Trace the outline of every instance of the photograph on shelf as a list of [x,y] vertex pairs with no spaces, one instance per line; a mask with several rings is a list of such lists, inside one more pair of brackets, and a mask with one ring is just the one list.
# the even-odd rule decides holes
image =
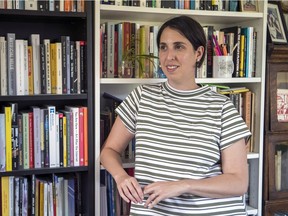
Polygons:
[[277,89],[277,116],[278,122],[288,122],[288,89]]
[[256,12],[260,11],[258,9],[258,1],[256,0],[241,0],[240,3],[240,10],[243,12]]
[[268,27],[267,29],[268,35],[268,40],[276,44],[287,44],[287,29],[281,6],[279,2],[270,2],[268,3],[267,12],[267,22]]

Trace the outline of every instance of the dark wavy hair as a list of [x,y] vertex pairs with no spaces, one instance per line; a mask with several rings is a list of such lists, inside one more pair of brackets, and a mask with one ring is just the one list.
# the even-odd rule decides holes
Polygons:
[[206,44],[206,37],[202,27],[199,22],[188,16],[182,15],[181,16],[175,17],[170,19],[161,25],[157,35],[157,46],[159,50],[160,40],[160,38],[164,29],[168,27],[177,31],[182,35],[188,39],[196,51],[198,47],[203,46],[204,48],[204,52],[199,62],[199,68],[202,64],[205,56]]

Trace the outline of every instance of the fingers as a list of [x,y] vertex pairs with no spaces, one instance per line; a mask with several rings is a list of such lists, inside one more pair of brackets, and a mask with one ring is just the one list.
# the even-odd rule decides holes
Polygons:
[[149,207],[147,208],[151,209],[161,200],[158,195],[154,194],[150,194],[144,205],[144,207]]
[[137,181],[133,178],[128,178],[130,179],[126,179],[118,188],[120,196],[127,202],[129,202],[131,201],[135,203],[142,203],[143,197],[143,193],[141,188]]

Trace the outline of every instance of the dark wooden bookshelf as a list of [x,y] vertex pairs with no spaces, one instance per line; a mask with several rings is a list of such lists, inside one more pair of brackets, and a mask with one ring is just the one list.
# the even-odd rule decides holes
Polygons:
[[43,39],[49,38],[52,42],[59,41],[61,35],[69,35],[71,40],[82,40],[86,41],[85,57],[86,81],[86,92],[81,94],[46,94],[18,96],[14,95],[0,96],[0,101],[1,107],[7,103],[11,102],[18,103],[18,107],[19,111],[29,108],[31,106],[42,106],[46,104],[51,104],[56,106],[57,110],[63,108],[67,105],[84,106],[88,106],[88,166],[68,167],[45,168],[17,170],[6,172],[0,172],[0,177],[7,176],[25,176],[29,178],[33,175],[70,174],[76,173],[81,177],[82,211],[82,215],[95,215],[95,158],[94,153],[95,149],[94,144],[94,87],[93,82],[94,78],[93,65],[93,49],[94,43],[93,30],[93,19],[94,1],[85,1],[85,12],[67,12],[45,11],[20,10],[8,9],[0,9],[0,36],[5,36],[9,33],[15,33],[17,39],[29,39],[30,34],[40,34],[40,43],[43,43]]

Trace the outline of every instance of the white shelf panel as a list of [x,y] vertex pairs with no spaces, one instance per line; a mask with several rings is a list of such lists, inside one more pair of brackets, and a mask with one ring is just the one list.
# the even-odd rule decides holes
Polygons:
[[263,19],[264,14],[259,12],[241,12],[219,11],[207,11],[206,9],[204,14],[202,10],[195,10],[173,9],[173,10],[166,8],[158,8],[142,7],[120,6],[100,4],[101,16],[102,19],[107,19],[124,20],[126,19],[138,21],[155,22],[155,20],[158,22],[162,22],[167,19],[174,15],[176,16],[180,15],[178,14],[192,16],[200,22],[203,23],[209,23],[212,19],[214,24],[234,24],[238,22],[244,22],[257,19]]
[[247,210],[248,216],[256,216],[258,212],[257,209],[254,208],[250,206],[247,206]]
[[[149,79],[149,78],[144,79],[132,78],[102,78],[100,81],[101,84],[116,84],[114,85],[123,84],[136,84],[155,83],[162,82],[166,80],[166,79],[161,78],[157,79],[158,78],[153,78]],[[257,77],[252,77],[254,78],[201,78],[196,79],[196,82],[199,83],[206,83],[208,84],[217,83],[261,83],[261,78]]]

